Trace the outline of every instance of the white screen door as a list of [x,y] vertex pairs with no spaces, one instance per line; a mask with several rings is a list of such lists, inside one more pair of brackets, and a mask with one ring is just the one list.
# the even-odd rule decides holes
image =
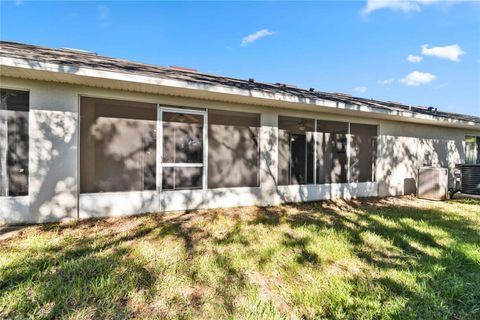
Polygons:
[[159,116],[158,138],[160,145],[157,156],[157,162],[159,165],[157,172],[157,186],[159,191],[178,190],[207,189],[207,133],[207,112],[203,110],[194,110],[177,108],[159,107],[158,118]]

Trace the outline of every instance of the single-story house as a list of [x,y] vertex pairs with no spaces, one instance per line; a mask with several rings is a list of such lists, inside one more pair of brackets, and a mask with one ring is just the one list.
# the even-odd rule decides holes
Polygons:
[[0,223],[34,223],[177,210],[255,205],[266,206],[290,202],[311,201],[325,199],[416,194],[419,167],[427,166],[448,168],[452,182],[455,164],[480,162],[480,117],[443,112],[431,107],[422,107],[355,97],[346,94],[322,92],[279,83],[274,84],[212,75],[181,67],[162,67],[101,56],[91,52],[65,48],[59,49],[2,41],[0,45],[1,106],[0,111]]

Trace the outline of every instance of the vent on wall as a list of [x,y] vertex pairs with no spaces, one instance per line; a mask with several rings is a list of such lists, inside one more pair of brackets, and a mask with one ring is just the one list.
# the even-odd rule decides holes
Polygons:
[[444,168],[423,167],[419,169],[418,178],[418,197],[423,199],[434,200],[447,200],[448,184],[448,169]]

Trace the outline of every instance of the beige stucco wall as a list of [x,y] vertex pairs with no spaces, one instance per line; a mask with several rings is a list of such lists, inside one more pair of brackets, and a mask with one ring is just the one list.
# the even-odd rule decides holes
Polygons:
[[[89,87],[2,77],[0,87],[30,91],[30,126],[29,197],[0,197],[0,223],[21,223],[54,221],[97,216],[130,214],[153,211],[236,206],[241,205],[271,205],[293,201],[307,201],[339,197],[401,195],[415,184],[417,170],[425,161],[428,153],[431,164],[450,168],[464,160],[464,134],[479,133],[467,130],[368,118],[368,114],[338,115],[298,110],[156,95]],[[260,188],[240,188],[166,192],[159,194],[153,192],[109,193],[78,196],[78,117],[79,99],[81,95],[88,96],[149,102],[165,105],[261,113],[260,146]],[[294,186],[277,187],[278,115],[373,124],[379,126],[378,161],[376,169],[377,183]]]
[[33,82],[14,79],[1,78],[1,87],[22,90],[28,90],[30,94],[29,133],[29,195],[25,197],[6,197],[0,198],[0,222],[14,223],[45,222],[71,219],[76,217],[77,202],[76,198],[77,164],[77,120],[78,96],[73,88],[46,82]]
[[464,148],[464,139],[466,134],[478,134],[480,131],[475,131],[442,127],[385,121],[381,121],[379,129],[379,141],[377,171],[377,176],[379,183],[379,196],[409,194],[415,191],[419,166],[434,166],[448,168],[450,184],[452,183],[455,164],[463,163],[465,159]]

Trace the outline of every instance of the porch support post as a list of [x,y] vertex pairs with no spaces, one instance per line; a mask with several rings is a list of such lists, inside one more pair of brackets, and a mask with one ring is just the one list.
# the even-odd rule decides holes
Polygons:
[[281,202],[277,187],[278,183],[278,114],[272,110],[267,110],[262,112],[261,119],[260,142],[260,176],[261,198],[261,202],[262,206],[266,206],[279,204]]
[[7,118],[6,101],[1,101],[0,108],[0,196],[8,196],[8,181],[6,163],[8,143],[7,136]]

